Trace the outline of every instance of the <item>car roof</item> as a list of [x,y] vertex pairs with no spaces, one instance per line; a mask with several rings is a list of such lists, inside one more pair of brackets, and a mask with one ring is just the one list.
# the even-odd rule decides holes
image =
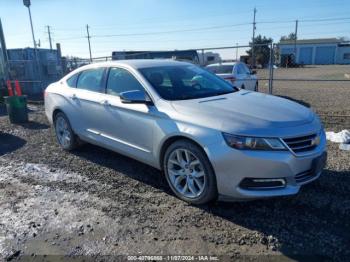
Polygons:
[[122,67],[137,70],[143,68],[153,67],[168,66],[192,65],[194,65],[192,63],[184,62],[177,61],[169,59],[131,59],[129,60],[116,60],[101,62],[92,63],[87,65],[82,66],[72,71],[63,77],[62,79],[65,80],[69,79],[72,76],[81,72],[85,70],[98,68],[103,67]]
[[176,61],[169,59],[131,59],[129,60],[116,60],[112,61],[100,62],[95,63],[85,66],[84,65],[85,69],[90,68],[107,66],[105,67],[116,66],[124,66],[131,67],[135,69],[150,67],[168,66],[181,65],[192,65],[191,63]]
[[208,65],[207,67],[214,66],[219,66],[224,65],[233,66],[241,62],[225,62],[223,63],[217,63]]

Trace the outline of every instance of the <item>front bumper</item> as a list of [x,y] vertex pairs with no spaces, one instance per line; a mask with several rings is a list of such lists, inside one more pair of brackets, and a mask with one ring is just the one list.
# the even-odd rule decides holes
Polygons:
[[[320,139],[320,144],[306,155],[302,156],[297,156],[289,151],[252,151],[236,150],[227,146],[225,142],[207,147],[207,153],[213,167],[216,175],[219,199],[228,201],[233,200],[246,200],[270,197],[294,195],[298,193],[302,185],[309,183],[317,179],[321,175],[326,156],[326,139],[323,132]],[[259,188],[245,188],[241,186],[244,179],[266,179],[264,178],[277,179],[283,179],[285,182],[283,187]]]

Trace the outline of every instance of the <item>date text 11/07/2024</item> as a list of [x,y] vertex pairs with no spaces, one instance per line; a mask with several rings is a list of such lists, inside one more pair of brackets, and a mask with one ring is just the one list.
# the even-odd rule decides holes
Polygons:
[[151,256],[143,255],[139,255],[137,256],[128,256],[127,259],[129,261],[217,261],[220,259],[216,256],[202,255],[191,256],[173,255],[159,255]]

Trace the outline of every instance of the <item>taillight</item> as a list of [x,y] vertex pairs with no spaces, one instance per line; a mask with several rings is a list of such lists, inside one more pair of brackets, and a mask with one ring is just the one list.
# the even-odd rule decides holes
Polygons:
[[228,77],[223,78],[227,81],[231,82],[233,85],[236,80],[236,78],[232,76],[228,76]]

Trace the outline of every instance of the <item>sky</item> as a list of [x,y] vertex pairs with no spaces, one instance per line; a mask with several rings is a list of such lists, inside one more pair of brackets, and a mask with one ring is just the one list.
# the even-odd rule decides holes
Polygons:
[[[151,50],[198,49],[209,47],[217,47],[241,45],[247,45],[252,37],[253,9],[257,8],[256,19],[256,33],[272,38],[277,43],[282,35],[287,35],[295,30],[295,20],[299,19],[298,30],[298,39],[337,37],[343,36],[350,37],[350,0],[205,0],[31,0],[31,10],[36,41],[40,40],[41,47],[49,48],[47,25],[51,28],[53,43],[60,42],[63,55],[69,55],[87,58],[89,54],[88,44],[86,36],[86,24],[90,26],[92,57],[110,56],[112,51],[121,50]],[[33,47],[28,11],[21,0],[0,0],[0,18],[2,22],[7,48],[16,48]],[[235,51],[231,49],[222,51],[224,56],[235,56]],[[243,54],[245,49],[240,47],[239,55]]]

